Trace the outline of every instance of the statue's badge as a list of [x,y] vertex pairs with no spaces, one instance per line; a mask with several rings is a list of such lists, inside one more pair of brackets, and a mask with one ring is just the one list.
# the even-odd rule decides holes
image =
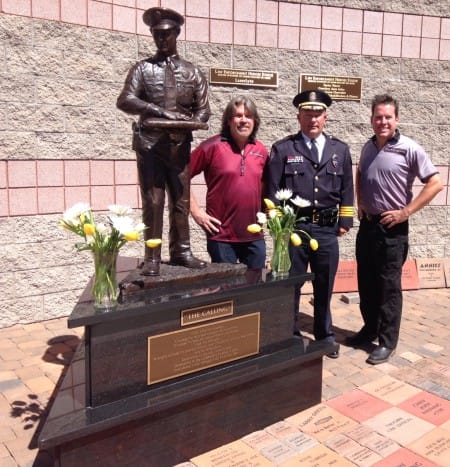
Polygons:
[[309,97],[309,101],[312,102],[316,101],[317,100],[317,96],[315,92],[310,92]]
[[334,168],[336,168],[337,167],[339,163],[338,159],[338,155],[334,154],[332,156],[331,162]]

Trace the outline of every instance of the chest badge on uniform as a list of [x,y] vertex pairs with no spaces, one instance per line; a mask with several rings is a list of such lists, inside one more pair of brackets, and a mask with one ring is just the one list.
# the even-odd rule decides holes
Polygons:
[[303,156],[301,155],[288,155],[286,161],[286,163],[303,163],[304,161]]
[[336,168],[338,166],[339,162],[339,158],[337,154],[333,154],[331,160],[331,162],[334,168]]

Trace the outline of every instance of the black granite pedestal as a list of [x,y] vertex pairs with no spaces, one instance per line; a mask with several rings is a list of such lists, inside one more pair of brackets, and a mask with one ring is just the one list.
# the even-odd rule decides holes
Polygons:
[[69,327],[85,326],[85,334],[55,400],[39,439],[40,448],[52,451],[57,466],[172,466],[292,415],[321,401],[322,357],[334,349],[331,345],[292,337],[294,285],[310,279],[311,275],[275,278],[263,271],[248,271],[242,266],[211,264],[205,270],[194,271],[162,264],[161,277],[145,278],[133,270],[122,280],[122,303],[112,312],[96,312],[87,292],[69,316]]

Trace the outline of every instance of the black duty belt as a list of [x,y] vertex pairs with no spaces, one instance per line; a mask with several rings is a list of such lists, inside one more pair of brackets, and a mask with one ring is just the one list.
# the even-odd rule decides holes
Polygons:
[[305,220],[301,222],[303,222],[316,224],[320,226],[331,226],[329,227],[335,226],[338,219],[338,208],[328,208],[313,212],[308,216],[304,216]]

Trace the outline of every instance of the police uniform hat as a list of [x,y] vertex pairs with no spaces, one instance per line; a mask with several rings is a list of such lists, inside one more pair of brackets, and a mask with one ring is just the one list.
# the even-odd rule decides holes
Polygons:
[[330,96],[326,93],[322,91],[318,90],[308,90],[301,93],[294,97],[293,101],[293,105],[299,109],[314,110],[325,110],[332,104],[332,100]]
[[184,19],[182,15],[172,9],[166,8],[154,7],[147,10],[143,13],[143,19],[144,23],[148,25],[152,29],[169,29],[179,27],[184,24]]

